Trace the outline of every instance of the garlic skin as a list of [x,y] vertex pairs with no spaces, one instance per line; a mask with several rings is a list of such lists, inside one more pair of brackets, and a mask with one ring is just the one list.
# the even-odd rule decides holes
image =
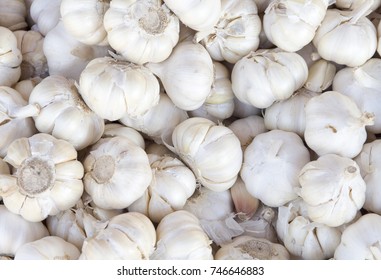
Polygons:
[[319,156],[332,153],[345,157],[352,158],[359,154],[366,139],[367,135],[365,127],[374,123],[374,114],[371,112],[365,112],[360,110],[354,101],[348,97],[336,91],[327,91],[310,99],[305,106],[305,128],[304,137],[308,147],[318,154]]
[[12,175],[0,175],[0,194],[3,198],[4,205],[12,212],[20,215],[28,221],[37,222],[44,220],[49,215],[56,215],[60,211],[68,209],[74,205],[79,199],[83,192],[83,186],[82,179],[84,171],[81,163],[76,160],[77,152],[71,144],[64,140],[57,139],[49,134],[42,133],[38,133],[28,138],[24,137],[16,140],[12,142],[8,149],[7,154],[4,160],[12,166]]
[[156,63],[161,62],[168,58],[179,39],[179,19],[163,4],[161,0],[148,0],[144,1],[132,0],[127,1],[121,0],[114,0],[110,2],[110,7],[106,12],[104,16],[104,25],[110,46],[118,52],[127,60],[137,64],[143,64],[148,62],[152,62]]
[[230,129],[222,125],[218,125],[211,121],[204,118],[194,117],[186,120],[177,125],[172,134],[172,139],[166,139],[173,142],[165,143],[169,146],[172,145],[172,151],[176,153],[186,165],[190,167],[194,173],[198,181],[207,188],[216,191],[223,191],[228,189],[233,185],[236,180],[242,164],[242,152],[239,140]]
[[259,199],[266,205],[272,207],[279,207],[298,197],[296,190],[299,185],[298,179],[299,173],[302,168],[310,159],[310,155],[308,150],[304,145],[302,140],[296,133],[279,130],[271,130],[271,131],[260,134],[255,137],[252,142],[245,150],[243,164],[240,173],[241,177],[244,182],[249,193],[253,196]]
[[157,240],[156,248],[150,258],[154,260],[213,260],[212,249],[210,245],[212,242],[201,228],[199,221],[196,216],[185,210],[179,210],[165,216],[160,222],[156,228]]
[[[287,99],[306,82],[308,75],[308,69],[306,63],[302,57],[296,53],[291,53],[283,51],[279,49],[262,49],[251,53],[242,58],[234,65],[231,76],[232,88],[235,95],[239,100],[245,103],[250,104],[258,108],[266,108],[270,106],[276,101]],[[279,80],[283,80],[280,85]]]
[[100,57],[94,59],[89,62],[81,73],[79,79],[79,91],[86,104],[97,114],[101,117],[110,121],[114,121],[119,119],[126,115],[133,117],[141,116],[158,103],[160,96],[160,87],[157,78],[153,75],[149,69],[132,63],[115,59],[111,57]]
[[325,17],[329,2],[328,0],[312,0],[308,1],[286,0],[275,0],[270,3],[264,12],[263,23],[264,30],[268,39],[278,47],[289,52],[295,52],[301,49],[312,41],[318,28]]
[[350,225],[343,231],[341,241],[337,247],[334,254],[334,259],[341,260],[381,260],[381,246],[380,248],[381,240],[380,236],[381,228],[381,215],[370,213],[362,216],[357,221]]
[[183,209],[184,206],[188,199],[194,192],[196,188],[196,179],[192,171],[179,160],[170,156],[161,156],[152,154],[148,154],[149,159],[152,172],[152,179],[150,185],[143,195],[128,207],[128,211],[133,212],[139,212],[145,214],[153,223],[159,223],[163,217],[172,212]]
[[146,65],[161,81],[166,92],[176,106],[186,111],[198,109],[203,104],[210,93],[214,78],[213,62],[208,52],[201,44],[188,41],[182,41],[176,45],[171,54],[167,59],[159,63],[147,63]]
[[257,238],[250,236],[242,235],[233,239],[230,243],[222,245],[220,249],[219,248],[215,255],[215,260],[289,260],[290,256],[287,250],[283,245],[276,243],[271,242],[265,239]]
[[[367,0],[336,0],[335,2],[335,6],[339,9],[343,10],[347,9],[348,10],[354,10],[364,4]],[[374,3],[373,4],[370,8],[370,10],[374,11],[375,10],[381,5],[381,1],[379,0],[370,0]]]
[[360,210],[364,204],[366,195],[366,184],[360,173],[360,169],[356,162],[352,159],[333,154],[327,154],[319,157],[317,160],[307,163],[302,169],[299,176],[300,190],[300,195],[307,204],[308,216],[313,221],[327,225],[331,227],[336,227],[349,222],[354,218],[358,210]]
[[[90,45],[107,45],[108,43],[106,31],[103,24],[104,14],[109,8],[111,0],[92,0],[88,1],[68,0],[61,0],[60,11],[61,19],[68,33],[82,43]],[[81,25],[81,29],[77,27]]]
[[42,80],[32,91],[29,100],[29,104],[37,104],[40,109],[39,114],[34,117],[36,128],[41,132],[50,134],[59,139],[64,139],[73,145],[75,149],[80,150],[94,143],[100,139],[104,130],[104,120],[89,109],[82,99],[75,85],[75,81],[58,75],[51,75]]
[[154,249],[156,242],[156,237],[155,228],[151,221],[143,214],[134,212],[129,212],[112,217],[103,230],[101,228],[95,235],[85,240],[83,245],[81,254],[79,258],[81,260],[148,260]]
[[0,174],[10,174],[10,171],[9,166],[0,156]]
[[203,1],[195,0],[185,0],[181,1],[175,0],[164,0],[164,2],[168,8],[172,10],[174,14],[178,16],[182,23],[197,31],[208,31],[212,30],[213,26],[217,23],[220,17],[221,9],[221,0],[207,0],[209,1],[201,0]]
[[21,75],[21,70],[20,66],[22,61],[22,56],[21,52],[18,48],[17,43],[17,39],[13,32],[7,28],[0,26],[0,86],[11,86],[16,83],[19,79]]
[[29,99],[29,97],[34,87],[43,79],[37,76],[36,77],[24,80],[22,80],[16,83],[13,87],[14,89],[20,93],[24,100],[28,101]]
[[85,173],[83,180],[86,192],[90,195],[95,205],[104,209],[119,209],[126,208],[143,195],[150,183],[152,178],[152,174],[149,162],[148,157],[144,150],[123,136],[117,136],[110,138],[103,138],[91,147],[83,162]]
[[52,30],[58,23],[61,17],[60,12],[60,7],[62,0],[33,0],[33,2],[31,3],[29,12],[31,17],[35,24],[32,28],[32,30],[39,31],[42,35],[46,36],[50,30]]
[[118,123],[106,123],[102,137],[103,138],[113,137],[116,136],[121,136],[125,137],[143,149],[145,149],[145,142],[143,137],[139,132],[132,128]]
[[12,31],[19,30],[27,28],[28,25],[26,21],[27,11],[26,5],[24,0],[0,0],[0,26],[6,27]]
[[323,59],[319,59],[310,66],[307,80],[304,86],[308,90],[321,93],[322,92],[329,88],[332,84],[336,74],[336,67],[334,64]]
[[253,0],[221,0],[221,15],[212,32],[208,34],[203,34],[203,32],[198,32],[195,37],[196,41],[201,41],[213,59],[217,61],[222,61],[224,60],[231,63],[237,62],[240,58],[257,49],[259,45],[259,36],[261,29],[261,21],[258,15],[257,7]]
[[30,242],[34,241],[49,235],[48,230],[42,222],[31,222],[26,220],[20,216],[9,211],[5,206],[0,204],[0,237],[1,235],[0,244],[0,256],[14,256],[18,248],[24,244]]
[[72,244],[57,236],[47,236],[37,240],[22,245],[16,252],[14,260],[77,260],[80,254],[80,250]]

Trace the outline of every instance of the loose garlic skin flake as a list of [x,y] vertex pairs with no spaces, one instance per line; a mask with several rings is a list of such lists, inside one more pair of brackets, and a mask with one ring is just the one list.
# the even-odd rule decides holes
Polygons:
[[82,181],[84,170],[82,165],[77,159],[77,152],[71,144],[64,140],[60,140],[48,134],[43,133],[39,133],[27,138],[20,138],[16,140],[9,146],[7,154],[4,160],[10,164],[13,168],[12,175],[0,175],[0,194],[3,198],[4,205],[12,212],[20,215],[25,219],[29,221],[36,222],[44,220],[49,215],[55,215],[62,211],[74,206],[81,196],[84,188]]

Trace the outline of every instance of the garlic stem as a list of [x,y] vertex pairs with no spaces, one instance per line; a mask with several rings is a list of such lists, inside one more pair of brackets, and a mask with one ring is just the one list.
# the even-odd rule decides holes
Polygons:
[[39,112],[40,112],[40,108],[38,104],[28,104],[28,105],[20,107],[14,108],[11,111],[10,109],[9,116],[10,118],[15,119],[19,118],[19,119],[31,117],[38,116]]
[[361,117],[360,119],[361,121],[365,126],[372,125],[374,124],[375,117],[374,113],[364,112]]
[[352,24],[356,24],[359,19],[366,16],[372,12],[372,10],[371,9],[374,3],[373,2],[375,1],[371,0],[369,1],[364,1],[364,4],[360,6],[355,10],[354,9],[353,14],[349,22],[350,23]]
[[374,259],[379,260],[381,260],[381,245],[380,241],[375,242],[377,243],[371,244],[373,245],[369,247],[371,248],[369,248],[374,258]]

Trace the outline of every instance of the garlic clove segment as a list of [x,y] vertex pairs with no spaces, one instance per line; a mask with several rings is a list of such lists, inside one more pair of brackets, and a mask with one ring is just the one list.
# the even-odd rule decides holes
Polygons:
[[308,90],[316,92],[323,92],[331,86],[335,77],[336,73],[336,66],[332,63],[323,59],[319,59],[312,64],[309,68],[308,78],[304,86]]

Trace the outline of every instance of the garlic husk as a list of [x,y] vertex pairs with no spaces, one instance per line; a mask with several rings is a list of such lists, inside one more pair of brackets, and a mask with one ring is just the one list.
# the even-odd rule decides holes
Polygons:
[[78,151],[94,143],[100,139],[104,130],[104,120],[87,107],[82,99],[75,85],[75,81],[59,75],[50,75],[42,80],[39,84],[34,87],[29,98],[29,103],[39,106],[40,110],[38,115],[34,117],[36,128],[41,132],[50,134],[57,138],[66,140],[71,143]]
[[195,40],[200,41],[206,48],[214,60],[220,61],[224,60],[231,63],[237,62],[240,58],[257,49],[259,45],[259,36],[261,29],[261,21],[259,17],[256,4],[250,0],[221,0],[221,14],[219,20],[214,27],[214,31],[208,34],[204,34],[201,32],[196,33]]
[[90,195],[95,205],[105,209],[119,209],[126,208],[143,195],[152,179],[152,174],[149,162],[148,157],[144,150],[123,136],[116,136],[109,138],[103,138],[91,147],[83,162],[85,170],[85,175],[83,179],[86,192]]
[[237,178],[242,162],[242,152],[239,140],[230,129],[222,125],[219,125],[205,118],[194,117],[186,120],[177,125],[173,132],[171,137],[164,143],[172,149],[181,159],[185,163],[192,169],[198,181],[205,187],[215,191],[223,191],[228,189],[233,185]]
[[357,221],[350,225],[343,231],[340,244],[337,247],[334,254],[334,259],[341,260],[381,260],[381,240],[380,236],[381,228],[381,215],[370,213],[360,217]]
[[302,137],[304,136],[306,116],[305,115],[305,106],[308,101],[313,97],[318,95],[318,93],[307,89],[303,87],[295,92],[291,97],[285,100],[280,101],[273,104],[265,110],[263,120],[264,118],[264,124],[267,130],[271,130],[278,129],[295,133]]
[[27,28],[26,15],[27,17],[27,8],[24,0],[0,0],[0,25],[9,29],[13,31]]
[[235,117],[239,119],[248,117],[253,115],[257,115],[260,116],[262,110],[259,108],[257,108],[254,106],[253,105],[242,102],[235,96],[234,97],[234,106],[233,117]]
[[380,83],[381,75],[381,58],[371,58],[361,66],[355,67],[347,67],[338,71],[333,80],[333,90],[341,93],[347,96],[353,100],[361,111],[365,111],[374,114],[374,124],[366,127],[366,130],[373,133],[381,133],[381,110],[378,105],[381,100],[381,81]]
[[104,26],[106,31],[109,44],[127,60],[137,64],[143,64],[149,62],[157,63],[163,61],[168,58],[179,39],[179,18],[163,4],[161,0],[153,0],[141,1],[133,0],[129,1],[119,0],[114,0],[110,2],[110,7],[106,12],[104,18]]
[[302,140],[296,133],[279,130],[272,130],[256,136],[244,152],[244,158],[242,167],[240,173],[241,177],[245,184],[247,189],[251,195],[259,199],[266,205],[272,207],[279,207],[298,197],[296,190],[299,185],[298,178],[300,171],[305,164],[310,161],[310,155]]
[[102,137],[102,138],[106,138],[110,137],[121,136],[125,137],[143,149],[145,149],[145,142],[143,137],[138,131],[131,127],[126,126],[119,123],[106,123]]
[[54,215],[75,205],[83,193],[83,184],[82,179],[84,171],[82,164],[77,159],[77,152],[73,146],[68,142],[44,133],[38,133],[28,138],[24,137],[18,139],[12,142],[8,149],[7,154],[4,160],[12,166],[12,175],[0,175],[0,194],[3,198],[4,205],[12,212],[20,215],[28,221],[37,222],[44,220],[49,215]]
[[234,121],[228,126],[234,133],[240,141],[243,152],[247,147],[257,135],[269,131],[265,126],[264,118],[260,116],[255,115],[251,115],[246,117],[240,118]]
[[110,57],[101,57],[93,59],[89,62],[81,73],[79,79],[79,91],[86,104],[97,114],[101,117],[110,121],[114,121],[119,119],[126,115],[133,117],[143,116],[146,113],[159,102],[160,94],[160,87],[157,78],[146,67],[123,61]]
[[62,0],[34,0],[30,6],[29,12],[31,17],[35,24],[32,28],[32,30],[39,31],[42,35],[46,36],[50,30],[52,30],[58,23],[61,17],[60,12],[60,7]]
[[19,247],[26,243],[36,240],[49,235],[48,230],[42,222],[31,222],[26,220],[20,216],[9,211],[5,206],[0,204],[0,237],[1,235],[0,244],[0,256],[9,256],[13,257]]
[[242,235],[234,238],[231,242],[227,244],[223,244],[220,249],[219,248],[215,255],[215,260],[289,260],[290,256],[287,250],[283,245],[276,243],[271,242],[265,239],[257,238],[250,236]]
[[179,160],[170,156],[161,156],[153,154],[148,154],[149,159],[152,172],[152,179],[150,184],[145,193],[128,207],[128,211],[133,212],[139,212],[145,214],[153,223],[159,223],[164,216],[177,210],[182,210],[188,198],[194,193],[196,186],[196,179],[192,171]]
[[312,97],[305,106],[305,127],[304,138],[308,147],[310,148],[320,156],[326,154],[334,153],[344,157],[352,158],[359,154],[366,139],[367,135],[365,127],[374,123],[374,113],[361,111],[353,100],[343,94],[336,91],[327,91],[319,95]]
[[[60,11],[61,18],[68,33],[84,44],[93,45],[107,45],[108,43],[106,31],[103,24],[104,14],[109,8],[111,0],[92,0],[88,1],[66,0],[61,0]],[[81,29],[77,27],[81,25]]]
[[[267,108],[275,102],[289,98],[296,90],[303,86],[308,76],[308,68],[303,58],[296,53],[285,52],[280,49],[261,49],[251,53],[242,58],[234,65],[231,76],[232,88],[235,95],[239,100],[245,103],[250,104],[258,108]],[[280,85],[279,80],[283,80]]]
[[22,245],[16,252],[14,260],[77,260],[80,254],[80,251],[77,247],[61,238],[57,236],[48,236]]
[[178,210],[167,215],[163,218],[156,228],[157,240],[155,251],[153,253],[150,257],[150,259],[157,260],[213,260],[212,250],[211,245],[212,241],[208,237],[201,227],[199,220],[196,216],[185,210]]
[[39,76],[24,80],[21,80],[14,85],[13,88],[20,93],[24,100],[28,101],[29,99],[29,97],[33,89],[38,83],[42,81],[43,78],[40,78]]
[[143,214],[134,212],[129,212],[112,217],[103,230],[99,230],[93,237],[87,238],[84,242],[79,259],[86,260],[148,260],[154,249],[156,242],[155,228],[151,221]]
[[316,92],[323,92],[329,88],[332,84],[336,73],[336,67],[334,64],[323,59],[319,59],[310,66],[307,80],[304,86],[308,90]]
[[175,106],[171,99],[164,93],[160,93],[158,104],[149,109],[146,113],[141,116],[133,117],[126,115],[119,119],[119,122],[138,131],[142,132],[145,136],[159,144],[162,144],[162,137],[164,133],[171,133],[177,125],[183,121],[188,118],[187,112]]
[[366,194],[366,184],[360,173],[360,168],[354,160],[334,154],[327,154],[319,157],[317,160],[307,163],[302,169],[299,176],[300,190],[300,195],[307,204],[308,216],[313,221],[327,225],[331,227],[336,227],[349,222],[354,218],[357,212],[364,205]]

